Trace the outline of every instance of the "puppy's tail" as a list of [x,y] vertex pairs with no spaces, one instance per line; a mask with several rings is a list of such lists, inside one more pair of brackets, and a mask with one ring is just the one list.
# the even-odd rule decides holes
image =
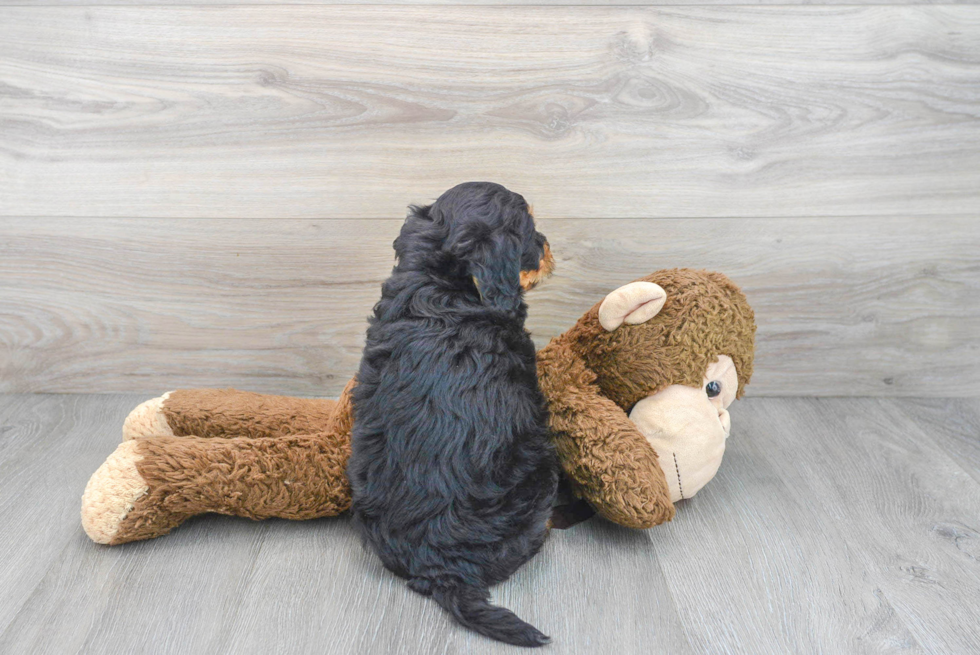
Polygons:
[[411,585],[419,591],[418,587],[429,587],[433,599],[449,612],[463,625],[490,638],[513,645],[528,647],[538,647],[550,643],[550,638],[519,618],[510,610],[489,604],[489,590],[461,584],[452,585],[439,581],[430,585]]

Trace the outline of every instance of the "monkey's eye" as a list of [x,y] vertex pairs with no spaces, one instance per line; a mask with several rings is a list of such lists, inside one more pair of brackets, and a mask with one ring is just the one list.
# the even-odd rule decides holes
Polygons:
[[706,385],[705,389],[708,397],[711,398],[717,397],[721,393],[722,387],[721,383],[715,380],[710,382]]

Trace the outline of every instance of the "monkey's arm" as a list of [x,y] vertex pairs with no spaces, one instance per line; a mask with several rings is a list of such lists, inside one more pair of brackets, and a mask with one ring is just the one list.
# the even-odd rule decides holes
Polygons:
[[575,490],[605,517],[619,524],[633,528],[648,528],[674,518],[674,509],[667,484],[655,451],[620,407],[602,395],[594,383],[594,376],[579,359],[566,353],[542,353],[538,363],[539,381],[550,406],[550,425],[563,469]]

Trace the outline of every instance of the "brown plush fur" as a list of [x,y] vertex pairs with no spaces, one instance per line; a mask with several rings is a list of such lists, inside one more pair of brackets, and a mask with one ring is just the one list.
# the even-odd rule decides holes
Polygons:
[[288,435],[276,437],[213,439],[197,437],[163,437],[142,440],[136,447],[142,458],[135,466],[149,488],[129,513],[111,543],[118,544],[165,534],[191,516],[211,512],[257,519],[271,518],[306,519],[336,515],[350,507],[350,492],[344,471],[350,452],[349,441],[330,434]]
[[754,315],[741,291],[724,274],[673,268],[640,279],[660,285],[667,292],[667,300],[655,318],[637,325],[623,325],[609,333],[598,322],[599,302],[567,332],[551,341],[538,355],[538,376],[551,412],[551,427],[565,472],[575,490],[607,518],[628,527],[647,528],[673,518],[674,510],[656,452],[627,416],[634,403],[675,383],[700,388],[707,367],[724,353],[735,361],[739,382],[738,396],[742,395],[752,373],[755,328]]
[[[564,470],[575,491],[610,520],[632,528],[647,528],[673,518],[674,510],[656,452],[627,416],[634,403],[674,383],[700,388],[707,366],[724,353],[736,362],[740,397],[752,374],[755,325],[753,313],[741,291],[722,274],[684,269],[659,271],[642,279],[659,284],[668,294],[662,311],[650,321],[606,332],[598,322],[599,302],[572,327],[538,353],[538,377],[551,411],[551,426]],[[191,389],[172,392],[162,409],[176,437],[150,437],[139,443],[137,469],[149,488],[123,520],[111,543],[121,543],[163,535],[188,517],[208,511],[260,519],[270,517],[304,519],[337,514],[350,507],[350,491],[344,472],[350,449],[352,379],[338,401],[269,396],[232,390]]]
[[349,509],[351,495],[344,468],[350,455],[351,399],[352,380],[337,401],[263,395],[235,390],[191,389],[172,392],[164,403],[163,412],[175,436],[144,439],[137,444],[138,461],[135,466],[148,487],[147,493],[137,500],[111,541],[112,545],[161,536],[192,516],[212,512],[258,519],[275,517],[302,520],[335,515]]
[[576,493],[587,500],[600,514],[617,523],[634,528],[646,528],[674,518],[674,511],[666,482],[655,451],[620,407],[602,395],[594,373],[564,344],[554,342],[538,355],[540,385],[549,403],[550,425],[564,472]]
[[216,438],[247,437],[273,437],[291,434],[308,434],[323,431],[332,424],[337,401],[328,399],[311,399],[259,394],[231,389],[190,389],[171,392],[163,406],[163,412],[175,436],[194,436]]
[[737,397],[741,397],[753,371],[755,322],[753,312],[741,290],[725,276],[719,273],[686,269],[672,269],[657,272],[638,280],[658,283],[667,293],[666,303],[655,318],[639,325],[624,325],[612,332],[605,331],[598,322],[599,302],[578,321],[576,325],[548,345],[566,344],[597,376],[602,393],[627,411],[638,401],[675,383],[700,388],[706,368],[722,354],[730,356],[736,365],[739,382]]

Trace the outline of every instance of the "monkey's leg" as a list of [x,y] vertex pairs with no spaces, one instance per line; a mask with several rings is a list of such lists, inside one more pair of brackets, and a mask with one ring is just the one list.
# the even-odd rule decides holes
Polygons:
[[344,511],[350,506],[350,491],[345,472],[350,452],[349,433],[321,433],[306,435],[286,435],[274,437],[214,439],[195,437],[165,437],[124,441],[90,478],[82,499],[82,524],[87,534],[96,542],[113,545],[164,535],[193,515],[212,512],[257,519],[275,517],[300,520],[335,515]]
[[258,438],[329,431],[349,422],[351,381],[344,390],[340,401],[259,394],[231,389],[186,389],[173,391],[143,403],[136,407],[124,421],[123,440],[165,436],[192,436],[206,438]]

